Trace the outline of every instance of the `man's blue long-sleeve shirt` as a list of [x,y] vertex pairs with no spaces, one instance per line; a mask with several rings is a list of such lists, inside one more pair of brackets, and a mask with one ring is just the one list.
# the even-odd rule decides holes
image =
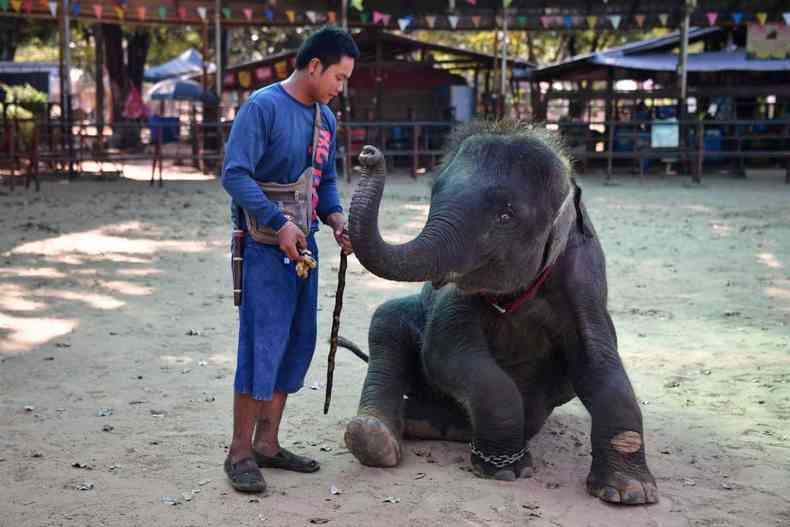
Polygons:
[[[304,105],[287,93],[279,82],[254,92],[242,106],[235,118],[226,146],[221,183],[232,199],[232,215],[235,226],[242,226],[243,218],[238,218],[238,206],[242,207],[260,223],[278,230],[287,220],[276,204],[268,199],[254,180],[287,184],[297,181],[304,169],[310,167],[315,113],[314,106]],[[321,105],[321,128],[325,138],[327,131],[331,138],[328,153],[323,164],[321,182],[317,190],[318,198],[317,214],[325,222],[329,214],[342,211],[336,184],[335,154],[336,146],[336,119],[327,105]],[[317,230],[318,226],[314,221],[312,231]]]

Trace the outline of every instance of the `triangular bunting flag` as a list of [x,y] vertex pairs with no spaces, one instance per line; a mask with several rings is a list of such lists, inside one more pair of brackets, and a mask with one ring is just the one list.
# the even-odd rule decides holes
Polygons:
[[546,16],[541,16],[540,19],[541,23],[544,28],[548,28],[551,23],[552,19],[552,17]]
[[93,7],[94,13],[97,19],[101,19],[103,11],[103,6],[100,4],[94,4]]
[[360,19],[363,24],[367,24],[369,20],[369,13],[363,11],[363,12],[360,13]]
[[50,12],[53,17],[57,16],[57,11],[58,3],[54,1],[50,1],[48,5],[49,9]]
[[565,28],[572,28],[573,26],[573,17],[569,15],[565,15],[563,19],[563,24]]
[[383,14],[376,10],[374,10],[373,13],[373,23],[376,24],[381,20],[382,15]]
[[81,9],[80,5],[77,1],[72,4],[72,16],[76,17],[79,16]]
[[639,14],[641,15],[635,15],[635,19],[637,24],[639,28],[643,28],[646,17],[647,16]]
[[767,13],[765,12],[759,12],[755,14],[758,22],[761,26],[764,25],[767,19]]
[[158,12],[160,19],[165,19],[167,15],[167,10],[166,6],[163,5],[158,8]]
[[146,6],[138,6],[137,11],[138,19],[142,21],[145,20],[146,16]]
[[385,26],[388,26],[390,21],[391,15],[386,13],[384,15],[383,13],[382,21]]
[[613,28],[616,30],[618,29],[621,22],[621,16],[619,15],[610,15],[609,18]]
[[351,6],[359,11],[363,11],[363,0],[351,0]]
[[14,11],[19,12],[21,9],[22,0],[11,0],[11,5]]
[[[264,11],[264,15],[271,24],[273,22],[274,14],[272,10],[271,9],[267,9]],[[250,11],[250,19],[252,15]],[[247,16],[245,12],[245,17]]]
[[118,5],[114,5],[113,8],[116,16],[119,20],[123,20],[125,16],[125,12],[124,8]]
[[24,0],[23,3],[23,10],[28,14],[30,14],[32,10],[33,5],[33,1],[31,0]]
[[503,17],[501,16],[496,16],[495,19],[496,27],[504,27]]
[[732,14],[732,19],[733,21],[736,25],[740,25],[742,18],[742,13],[740,12],[736,12]]
[[429,28],[434,28],[435,24],[436,18],[435,16],[425,16],[425,19],[427,24]]
[[666,26],[668,22],[669,16],[668,14],[664,13],[663,13],[659,15],[659,19],[661,22],[662,26]]
[[506,9],[510,8],[510,7],[512,4],[512,0],[503,0],[503,7]]
[[709,25],[710,26],[716,25],[715,24],[718,16],[718,12],[707,12],[706,15]]
[[786,12],[784,13],[783,14],[783,18],[784,20],[786,25],[790,26],[790,12]]
[[336,24],[336,12],[334,11],[331,11],[327,12],[327,19],[330,25],[331,24]]
[[476,15],[471,17],[473,23],[476,28],[478,28],[480,24],[481,20],[481,17],[478,15]]
[[9,4],[9,0],[0,0],[0,9],[4,10],[2,11],[7,11],[8,9]]
[[412,17],[409,16],[405,17],[398,18],[398,25],[400,29],[400,31],[405,31],[406,29],[410,24],[412,20]]
[[251,8],[244,8],[243,11],[245,18],[249,21],[253,20],[252,19],[253,11]]
[[456,29],[457,26],[459,21],[459,16],[451,15],[449,17],[448,15],[448,20],[452,29]]
[[222,12],[223,17],[227,19],[231,17],[231,9],[227,7],[225,7],[221,9],[221,14]]
[[39,0],[40,6],[45,9],[48,9],[48,0]]
[[183,20],[187,18],[187,8],[184,6],[179,6],[177,9],[177,13],[179,17],[179,18]]
[[197,6],[197,11],[201,20],[205,22],[206,21],[207,9],[205,6]]
[[521,26],[526,26],[527,24],[527,17],[522,15],[516,17],[516,23]]
[[598,16],[592,16],[592,15],[586,17],[586,21],[589,28],[592,29],[596,26]]
[[305,14],[309,21],[313,24],[315,24],[317,17],[317,15],[315,11],[309,10],[305,12]]
[[295,18],[296,14],[294,10],[287,10],[286,13],[286,15],[290,23],[292,24],[295,22]]
[[477,1],[475,0],[465,0],[471,5],[476,5],[477,3]]
[[448,0],[448,7],[450,11],[454,11],[456,7],[456,5],[455,0]]

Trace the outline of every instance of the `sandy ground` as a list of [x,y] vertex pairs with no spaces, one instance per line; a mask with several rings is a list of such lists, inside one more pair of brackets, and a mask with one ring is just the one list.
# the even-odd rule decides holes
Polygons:
[[[235,493],[226,482],[221,468],[229,438],[237,321],[229,294],[227,198],[214,179],[170,170],[163,190],[146,186],[147,166],[127,173],[139,180],[45,182],[41,193],[0,191],[0,526],[38,526],[370,525],[695,526],[790,526],[790,187],[780,181],[707,178],[702,186],[692,187],[683,179],[621,179],[612,187],[591,176],[579,181],[607,254],[611,305],[623,358],[643,407],[649,463],[659,485],[660,503],[647,507],[612,507],[586,495],[583,483],[589,466],[589,418],[577,401],[558,409],[532,445],[537,471],[532,478],[512,483],[479,480],[469,472],[467,448],[459,443],[407,442],[404,464],[392,470],[361,467],[341,442],[345,422],[354,415],[366,365],[340,350],[332,408],[326,417],[321,412],[338,252],[328,231],[321,231],[320,343],[303,391],[290,398],[282,431],[283,444],[319,458],[323,470],[311,476],[268,470],[268,495],[255,498]],[[375,279],[351,259],[341,333],[364,345],[371,313],[383,300],[414,291],[416,286]],[[404,240],[419,231],[429,206],[426,182],[393,177],[385,193],[383,224],[389,240]],[[343,185],[343,200],[347,205],[352,188]]]

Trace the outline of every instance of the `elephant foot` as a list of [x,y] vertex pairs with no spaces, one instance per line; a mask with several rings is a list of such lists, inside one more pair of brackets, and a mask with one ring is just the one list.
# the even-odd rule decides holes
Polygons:
[[353,418],[347,426],[344,438],[347,446],[353,455],[364,465],[376,467],[394,467],[400,463],[402,456],[402,448],[399,439],[385,423],[378,418],[367,415],[361,415]]
[[522,457],[508,464],[505,456],[486,456],[473,447],[471,458],[472,471],[476,476],[486,479],[493,479],[503,481],[514,481],[519,478],[526,478],[531,477],[534,472],[534,468],[530,452],[525,445]]
[[657,485],[644,460],[644,451],[641,444],[641,435],[636,432],[623,432],[611,440],[609,448],[599,454],[594,451],[594,462],[587,479],[587,487],[588,493],[608,502],[632,505],[650,504],[658,502],[658,496]]

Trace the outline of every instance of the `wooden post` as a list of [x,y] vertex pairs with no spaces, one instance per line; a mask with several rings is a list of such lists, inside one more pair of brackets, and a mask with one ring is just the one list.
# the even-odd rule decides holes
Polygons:
[[[413,153],[412,174],[412,178],[416,180],[419,168],[419,152],[420,132],[420,128],[415,122],[413,125]],[[412,116],[412,120],[414,120],[414,113]]]
[[[374,35],[375,41],[375,51],[376,55],[375,70],[376,98],[375,115],[375,119],[380,122],[383,118],[382,113],[383,84],[382,80],[383,58],[383,45],[381,31],[375,31]],[[382,139],[382,129],[376,127],[376,140],[377,146],[383,150],[385,149]]]
[[503,26],[502,49],[501,81],[500,84],[500,102],[499,117],[504,118],[507,114],[507,95],[508,79],[507,81],[508,68],[507,64],[508,58],[508,36],[508,9],[503,7]]
[[609,132],[607,154],[607,173],[606,180],[608,183],[611,179],[613,174],[613,144],[615,135],[615,131],[616,125],[614,121],[608,123],[609,128]]
[[698,120],[697,129],[698,138],[697,145],[697,164],[695,172],[696,174],[695,182],[699,183],[701,180],[703,172],[704,155],[705,151],[704,138],[704,122],[701,116]]
[[94,43],[95,47],[96,91],[95,95],[96,111],[96,130],[97,136],[95,146],[99,150],[103,149],[104,117],[105,96],[103,79],[104,65],[104,44],[103,33],[101,24],[94,24],[93,29]]
[[61,46],[61,66],[60,70],[61,88],[61,118],[64,133],[63,142],[64,149],[67,153],[68,168],[68,177],[73,178],[75,174],[74,171],[74,151],[73,132],[71,124],[71,90],[70,81],[71,63],[70,40],[70,31],[69,0],[62,0],[61,11],[61,36],[60,40]]
[[[352,144],[351,137],[351,129],[348,123],[351,122],[351,110],[349,93],[348,93],[347,80],[343,85],[342,97],[341,99],[343,111],[343,115],[345,142],[345,153],[344,164],[346,175],[346,180],[349,184],[352,178],[351,149]],[[348,19],[347,15],[348,9],[348,0],[341,0],[341,23],[343,30],[348,31]]]
[[18,163],[18,159],[16,149],[17,137],[17,118],[13,117],[10,124],[9,145],[9,152],[10,166],[11,173],[9,179],[10,190],[13,191],[15,186],[16,171],[16,167]]
[[[678,103],[678,112],[679,138],[681,150],[681,158],[685,166],[689,166],[688,147],[688,127],[686,126],[687,114],[687,74],[688,52],[688,37],[690,22],[690,13],[696,5],[696,0],[684,0],[682,15],[681,38],[681,47],[678,64],[678,77],[680,97]],[[698,173],[692,173],[692,180],[697,183],[701,182]]]
[[614,113],[614,72],[612,68],[607,68],[607,84],[606,93],[605,114],[606,128],[608,133],[607,150],[607,182],[612,178],[614,130],[615,126]]

